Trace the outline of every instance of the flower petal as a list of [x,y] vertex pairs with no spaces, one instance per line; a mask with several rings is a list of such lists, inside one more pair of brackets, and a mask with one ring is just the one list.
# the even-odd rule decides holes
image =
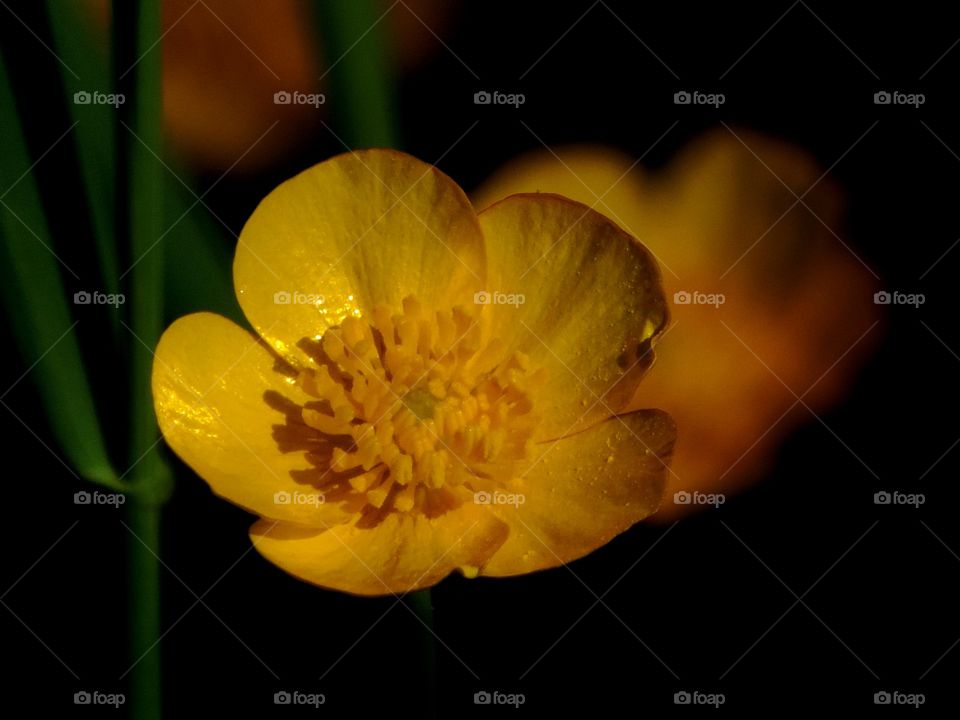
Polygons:
[[308,399],[278,366],[284,365],[253,335],[223,317],[209,313],[197,313],[180,318],[166,330],[157,347],[152,379],[153,395],[159,426],[169,446],[223,498],[262,516],[322,527],[348,520],[354,515],[338,503],[324,501],[324,497],[308,479],[321,476],[309,462],[304,447],[320,451],[300,417],[299,408]]
[[[542,415],[541,438],[559,437],[586,428],[625,408],[652,359],[651,344],[667,323],[668,315],[656,261],[639,242],[602,215],[581,204],[555,195],[513,195],[481,212],[480,220],[487,243],[489,308],[495,333],[510,349],[521,351],[547,370],[547,379],[537,397],[537,409]],[[511,304],[510,297],[523,295],[523,302]]]
[[482,570],[484,576],[502,576],[523,574],[568,563],[589,553],[657,510],[667,481],[668,465],[676,433],[673,421],[662,411],[648,410],[611,418],[579,434],[539,446],[540,454],[525,475],[512,484],[509,491],[523,496],[523,503],[515,505],[496,504],[492,506],[510,528],[509,538]]
[[261,202],[241,232],[234,265],[234,281],[241,307],[255,329],[279,352],[292,361],[310,360],[293,349],[301,339],[315,338],[329,326],[338,325],[348,315],[367,315],[379,303],[399,310],[404,297],[415,294],[427,307],[443,308],[469,301],[483,282],[485,267],[483,240],[474,210],[460,188],[439,170],[403,153],[384,150],[367,150],[340,155],[312,167],[280,185]]
[[318,531],[289,524],[261,520],[251,527],[251,537],[258,551],[267,559],[295,577],[320,586],[361,595],[380,595],[412,591],[431,586],[457,568],[471,577],[502,544],[507,534],[507,526],[485,507],[467,504],[458,509],[432,519],[422,515],[388,514],[380,523],[363,528],[363,522],[333,527],[326,531]]

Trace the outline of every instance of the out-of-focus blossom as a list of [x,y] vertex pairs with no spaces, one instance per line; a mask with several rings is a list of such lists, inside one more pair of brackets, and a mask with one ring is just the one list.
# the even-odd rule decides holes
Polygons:
[[[273,0],[266,4],[257,0],[163,0],[163,36],[155,51],[162,49],[164,65],[163,94],[167,136],[172,150],[195,166],[210,170],[254,170],[275,161],[317,126],[334,99],[326,97],[328,83],[320,78],[338,58],[325,57],[318,36],[320,29],[309,0]],[[441,44],[432,34],[444,32],[456,3],[427,0],[411,0],[398,4],[383,1],[383,20],[390,42],[385,50],[397,68],[411,68]],[[103,0],[88,0],[102,29],[108,24],[108,3]],[[276,93],[302,94],[293,102],[275,102]]]
[[253,0],[205,0],[197,5],[193,0],[163,0],[164,108],[168,137],[174,151],[201,167],[226,169],[234,165],[241,170],[259,167],[276,158],[296,138],[316,124],[323,106],[318,102],[275,102],[276,93],[299,93],[319,99],[321,70],[317,49],[312,40],[315,30],[308,3],[292,0],[264,3]]
[[517,195],[476,213],[459,187],[439,171],[399,152],[372,150],[334,157],[283,183],[261,203],[242,231],[233,269],[239,302],[259,337],[213,313],[188,314],[165,331],[157,347],[152,386],[159,425],[168,443],[217,493],[262,517],[250,531],[259,552],[291,574],[321,586],[367,595],[403,592],[432,585],[456,569],[466,575],[509,576],[557,566],[585,555],[655,511],[662,497],[675,430],[669,416],[657,410],[633,410],[633,398],[651,359],[650,349],[667,322],[666,302],[655,262],[646,249],[601,214],[555,195]]
[[674,322],[657,348],[658,361],[637,395],[641,404],[665,408],[675,419],[679,428],[668,493],[657,519],[671,519],[711,500],[695,493],[728,495],[759,478],[773,465],[778,447],[790,431],[838,402],[878,337],[874,300],[875,278],[840,238],[841,198],[837,189],[806,154],[783,143],[745,132],[716,130],[692,143],[661,175],[644,172],[626,155],[600,147],[579,147],[534,153],[503,166],[474,196],[479,208],[513,192],[554,191],[593,206],[635,235],[659,258]]

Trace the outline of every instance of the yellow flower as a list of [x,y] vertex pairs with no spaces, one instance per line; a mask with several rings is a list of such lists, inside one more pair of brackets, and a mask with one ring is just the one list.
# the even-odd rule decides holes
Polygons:
[[283,183],[262,201],[240,234],[233,275],[239,301],[257,336],[214,314],[202,313],[180,318],[163,334],[156,353],[152,387],[160,426],[168,443],[218,494],[262,517],[250,530],[258,551],[281,568],[316,585],[367,595],[407,591],[432,585],[455,569],[466,575],[508,576],[555,566],[582,557],[656,510],[662,496],[675,429],[667,414],[633,405],[637,384],[652,360],[652,346],[668,319],[656,263],[643,247],[604,216],[559,196],[512,196],[477,214],[459,187],[436,169],[399,152],[372,150],[334,157]]
[[666,295],[671,301],[672,326],[658,354],[658,363],[639,391],[643,404],[666,409],[676,420],[680,430],[668,480],[667,498],[655,519],[669,520],[699,507],[692,497],[731,493],[762,477],[773,463],[778,446],[794,428],[837,401],[880,334],[874,329],[879,313],[872,301],[876,280],[842,237],[840,192],[808,156],[789,145],[750,132],[716,130],[692,142],[663,173],[644,172],[632,158],[603,147],[577,147],[533,153],[503,166],[474,196],[483,205],[515,192],[553,191],[593,206],[640,239],[657,257],[663,268]]

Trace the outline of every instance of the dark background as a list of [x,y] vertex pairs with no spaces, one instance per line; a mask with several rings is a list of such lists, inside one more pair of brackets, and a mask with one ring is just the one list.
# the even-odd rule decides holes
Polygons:
[[[576,707],[597,712],[710,712],[673,706],[678,690],[724,693],[726,712],[789,709],[888,712],[872,703],[877,690],[925,693],[925,712],[960,706],[955,681],[960,671],[960,532],[956,518],[959,345],[953,278],[960,264],[958,249],[920,278],[960,236],[955,204],[960,178],[960,131],[955,110],[960,47],[940,58],[960,36],[948,9],[930,2],[883,7],[872,3],[779,2],[762,5],[638,3],[525,3],[468,2],[441,35],[447,45],[398,85],[404,150],[434,162],[476,119],[480,121],[439,164],[468,190],[518,152],[549,145],[602,141],[639,155],[679,119],[643,161],[648,168],[664,165],[692,138],[721,121],[791,140],[829,167],[871,126],[868,135],[829,173],[850,197],[847,223],[837,231],[889,287],[927,295],[922,308],[891,308],[882,344],[843,403],[822,416],[842,442],[814,419],[782,447],[776,468],[765,481],[720,508],[670,526],[641,524],[572,566],[507,581],[448,579],[435,588],[438,688],[442,713],[506,713],[510,708],[474,707],[474,691],[524,692],[526,713]],[[164,519],[163,657],[167,716],[209,711],[239,716],[284,714],[272,704],[273,692],[284,689],[326,694],[320,713],[341,717],[376,708],[424,708],[417,620],[396,598],[358,599],[296,582],[249,550],[249,515],[211,495],[205,484],[178,463],[178,482]],[[5,538],[0,623],[6,660],[4,700],[74,712],[72,693],[83,688],[126,691],[118,677],[130,666],[125,633],[125,530],[121,511],[75,507],[72,493],[85,487],[59,462],[28,377],[4,398],[21,419],[0,410],[4,455]],[[34,158],[68,127],[54,58],[1,7],[0,38],[18,93]],[[82,268],[93,264],[71,144],[65,141],[36,168],[42,189],[59,203],[54,229],[58,251]],[[344,148],[320,127],[295,157],[257,177],[226,177],[205,200],[237,232],[260,198],[285,177]],[[105,330],[91,320],[81,332],[107,430],[123,434],[126,385],[122,369],[98,348]],[[723,92],[728,100],[719,110],[674,106],[671,95],[684,88]],[[874,506],[873,492],[895,488],[927,495],[919,509]],[[474,106],[474,91],[494,88],[527,96],[521,109]],[[920,108],[874,106],[873,92],[894,88],[927,95]],[[5,338],[3,389],[13,384],[27,368]],[[43,12],[24,3],[11,7],[44,38]],[[573,23],[577,23],[522,80],[518,79]],[[877,481],[842,443],[847,445],[881,478]],[[198,178],[201,190],[217,178]]]

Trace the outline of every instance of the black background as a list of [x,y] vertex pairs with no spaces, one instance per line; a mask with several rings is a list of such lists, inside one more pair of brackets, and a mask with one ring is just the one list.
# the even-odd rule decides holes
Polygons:
[[[793,5],[470,2],[461,8],[429,62],[399,82],[404,150],[431,162],[475,123],[439,166],[468,190],[520,151],[553,144],[601,141],[640,155],[675,123],[643,160],[647,167],[662,167],[692,138],[721,121],[791,140],[829,167],[866,131],[867,135],[829,173],[850,197],[847,223],[837,231],[889,287],[927,295],[923,308],[891,308],[883,342],[843,404],[822,416],[842,441],[813,419],[782,447],[775,471],[760,485],[714,510],[672,526],[641,524],[572,566],[505,581],[449,579],[434,589],[440,710],[484,716],[513,710],[473,706],[474,691],[523,692],[525,714],[573,707],[596,711],[711,713],[709,708],[677,708],[672,699],[678,690],[724,693],[726,713],[749,709],[896,712],[872,704],[877,690],[925,693],[923,712],[960,706],[955,681],[960,670],[960,534],[956,520],[959,349],[953,278],[960,264],[958,249],[929,269],[960,237],[955,201],[960,183],[960,132],[955,112],[960,30],[947,8],[931,3],[898,4],[801,2]],[[287,715],[271,703],[274,691],[324,692],[327,705],[304,714],[346,716],[373,708],[425,708],[418,660],[420,624],[397,598],[358,599],[301,584],[249,551],[248,514],[210,495],[206,485],[178,463],[178,483],[164,516],[163,659],[167,716],[203,711]],[[32,433],[53,447],[28,377],[4,398],[19,417],[0,411],[5,463],[3,496],[6,547],[0,584],[8,610],[0,609],[5,665],[3,699],[84,714],[72,705],[72,693],[83,688],[125,692],[120,676],[130,665],[124,628],[126,531],[116,510],[76,507],[72,494],[83,487]],[[2,7],[0,38],[22,105],[34,158],[68,128],[55,59]],[[42,187],[57,202],[56,248],[80,268],[94,268],[71,144],[64,142],[36,168]],[[344,148],[321,127],[314,138],[283,164],[255,177],[225,178],[205,201],[237,231],[256,204],[279,180]],[[126,385],[122,369],[98,349],[104,330],[92,319],[81,332],[108,430],[123,434]],[[673,92],[694,88],[725,93],[721,109],[674,106]],[[919,509],[874,506],[873,492],[895,488],[927,495]],[[474,106],[473,92],[494,88],[527,96],[521,109]],[[927,96],[921,108],[875,106],[873,92],[895,88]],[[3,388],[12,385],[27,368],[6,341]],[[43,12],[25,3],[11,6],[39,35],[47,37]]]

